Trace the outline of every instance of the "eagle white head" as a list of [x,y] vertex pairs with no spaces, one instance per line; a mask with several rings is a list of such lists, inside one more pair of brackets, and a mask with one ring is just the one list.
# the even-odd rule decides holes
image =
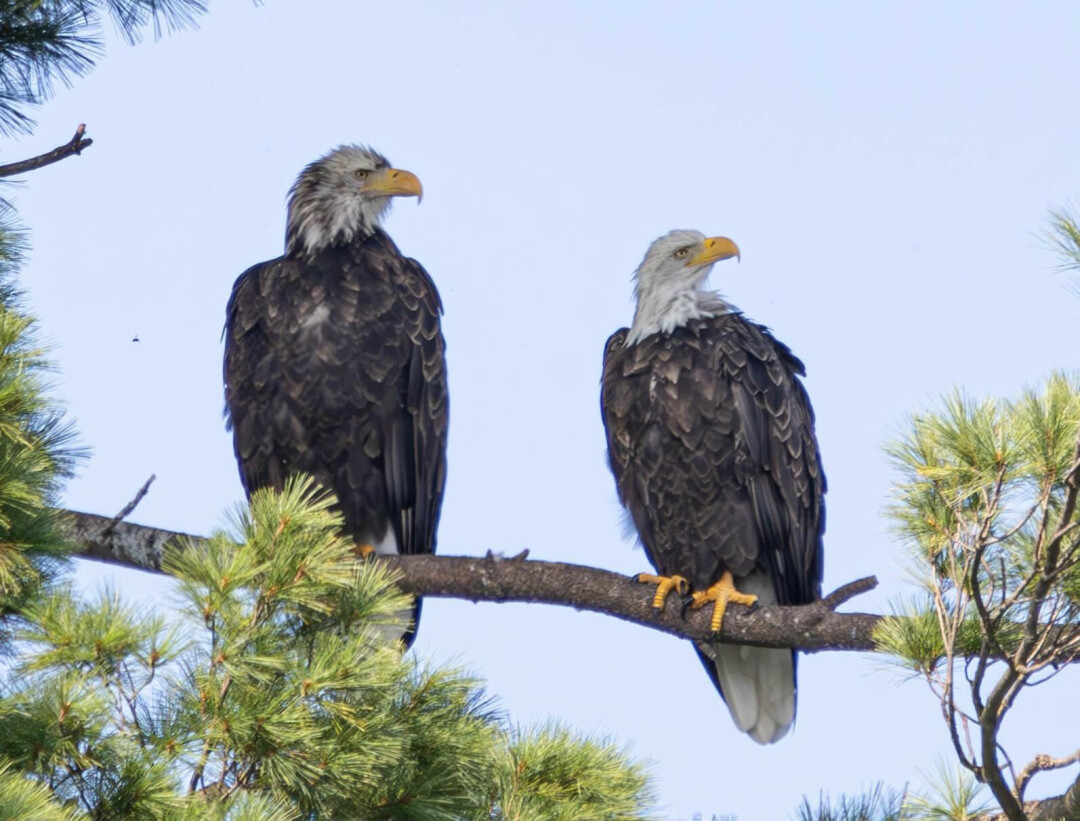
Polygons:
[[702,286],[715,263],[733,257],[741,259],[739,249],[733,241],[725,237],[708,237],[696,230],[674,230],[653,241],[635,273],[635,296],[637,304],[634,320],[626,344],[634,344],[657,332],[669,333],[696,318],[715,316],[732,309],[717,292],[704,290]]
[[372,234],[390,207],[394,196],[415,196],[422,199],[422,188],[419,179],[409,171],[392,168],[386,158],[371,148],[355,145],[342,145],[308,165],[300,174],[289,193],[286,239],[286,254],[292,256],[304,255],[310,257],[329,246],[348,243],[356,236],[365,237]]

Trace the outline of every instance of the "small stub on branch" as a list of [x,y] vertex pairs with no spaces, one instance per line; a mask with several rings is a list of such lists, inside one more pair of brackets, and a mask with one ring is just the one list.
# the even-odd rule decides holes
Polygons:
[[823,598],[822,603],[831,610],[835,610],[844,603],[857,596],[875,589],[878,584],[877,576],[868,576],[843,585],[827,596]]
[[151,485],[156,480],[156,474],[152,474],[137,492],[133,498],[109,523],[101,532],[101,538],[108,538],[115,529],[117,525],[133,512],[137,506],[146,495]]
[[94,140],[84,137],[86,128],[85,124],[79,124],[73,137],[69,144],[74,154],[81,154],[81,151],[92,144]]

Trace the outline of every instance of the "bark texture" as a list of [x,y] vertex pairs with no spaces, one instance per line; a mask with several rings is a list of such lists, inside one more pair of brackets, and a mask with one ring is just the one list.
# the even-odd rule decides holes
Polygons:
[[[637,584],[631,577],[587,566],[513,558],[416,555],[384,559],[400,572],[402,589],[417,595],[495,602],[525,602],[566,606],[605,614],[686,639],[708,640],[710,608],[682,612],[677,596],[669,596],[664,611],[657,613],[651,606],[654,586]],[[827,650],[874,651],[872,632],[882,616],[862,613],[837,613],[834,609],[855,595],[873,588],[877,581],[871,578],[848,584],[821,601],[807,605],[759,608],[752,610],[736,605],[730,608],[723,622],[721,638],[730,643],[792,648],[807,652]],[[167,542],[184,534],[123,522],[93,514],[67,511],[68,528],[83,557],[160,573],[163,550]]]

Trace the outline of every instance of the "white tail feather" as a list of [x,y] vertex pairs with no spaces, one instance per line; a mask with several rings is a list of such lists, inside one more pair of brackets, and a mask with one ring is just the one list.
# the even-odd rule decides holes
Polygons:
[[[768,744],[778,741],[788,732],[794,722],[796,699],[794,659],[792,650],[716,644],[698,646],[713,660],[722,693],[736,725],[759,743]],[[770,580],[762,573],[736,581],[740,591],[757,595],[760,605],[775,604],[775,597]]]
[[717,645],[712,653],[722,693],[736,725],[759,743],[768,744],[777,741],[786,734],[794,722],[795,710],[795,683],[792,651],[785,649]]

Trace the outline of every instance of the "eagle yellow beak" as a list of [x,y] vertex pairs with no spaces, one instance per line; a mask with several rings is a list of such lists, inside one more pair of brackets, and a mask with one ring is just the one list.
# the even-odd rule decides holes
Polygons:
[[412,173],[403,169],[388,168],[373,176],[364,186],[365,190],[383,196],[415,196],[422,201],[423,191],[421,181]]
[[736,244],[731,240],[725,237],[711,237],[704,240],[697,252],[687,260],[686,265],[691,267],[708,264],[735,257],[741,261],[741,254]]

